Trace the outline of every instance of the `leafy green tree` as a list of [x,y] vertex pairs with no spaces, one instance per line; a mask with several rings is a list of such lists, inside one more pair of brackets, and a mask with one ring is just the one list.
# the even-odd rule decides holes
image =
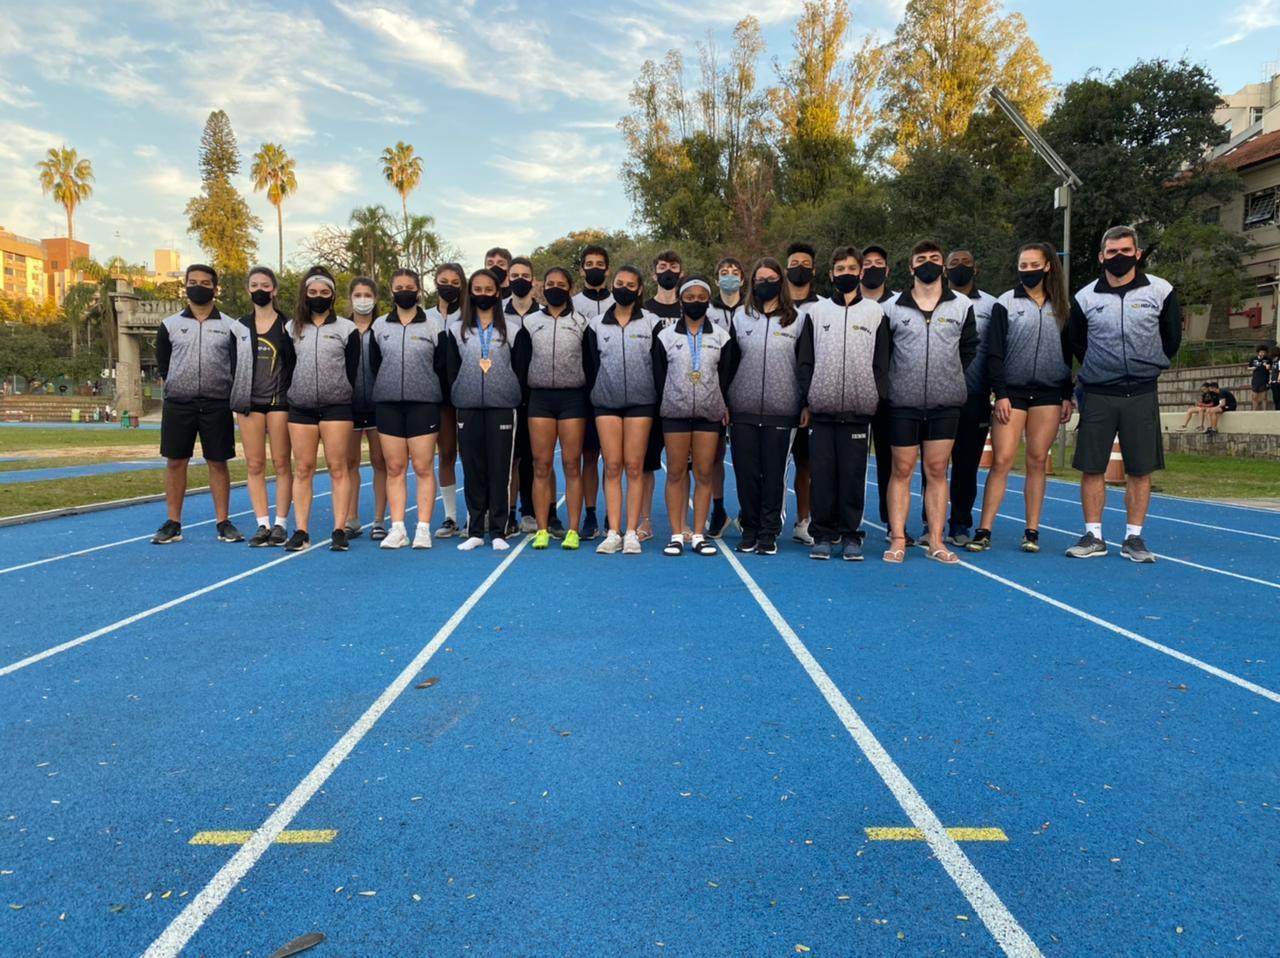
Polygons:
[[91,161],[79,157],[76,149],[67,147],[64,143],[60,148],[49,148],[45,158],[36,164],[43,194],[52,194],[55,202],[63,207],[66,215],[68,240],[74,240],[74,213],[77,207],[93,193],[92,183],[94,176]]
[[382,170],[385,179],[401,197],[405,230],[406,235],[410,229],[409,215],[407,209],[407,197],[421,182],[423,171],[423,159],[415,153],[412,145],[399,140],[393,147],[386,147],[381,155]]
[[279,271],[284,272],[282,222],[282,206],[284,199],[296,192],[298,187],[294,162],[282,145],[264,142],[254,157],[250,172],[255,191],[266,191],[268,200],[276,209],[277,215]]
[[201,194],[191,199],[185,208],[189,223],[188,230],[210,257],[211,263],[220,273],[245,272],[257,250],[257,243],[253,234],[261,230],[261,221],[249,211],[249,206],[231,181],[240,169],[238,147],[226,112],[219,110],[210,114],[201,138],[200,163],[203,184]]

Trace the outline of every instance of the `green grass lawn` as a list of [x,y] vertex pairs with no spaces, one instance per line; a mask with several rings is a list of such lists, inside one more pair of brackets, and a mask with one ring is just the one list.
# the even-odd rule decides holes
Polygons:
[[67,448],[124,446],[141,446],[159,450],[159,432],[155,430],[133,429],[102,429],[98,428],[72,429],[7,428],[0,424],[0,454],[21,450],[37,450]]

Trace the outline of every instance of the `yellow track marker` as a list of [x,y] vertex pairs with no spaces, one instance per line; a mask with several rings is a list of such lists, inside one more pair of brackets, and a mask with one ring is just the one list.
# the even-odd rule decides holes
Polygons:
[[[190,845],[244,845],[252,836],[254,831],[200,831],[189,840]],[[274,842],[280,844],[327,844],[332,842],[337,834],[337,830],[286,830],[281,832]]]
[[[924,841],[924,835],[920,829],[911,827],[868,827],[864,829],[868,839],[875,841]],[[1007,842],[1008,838],[1001,828],[977,828],[955,827],[946,829],[948,836],[956,841],[982,841]]]

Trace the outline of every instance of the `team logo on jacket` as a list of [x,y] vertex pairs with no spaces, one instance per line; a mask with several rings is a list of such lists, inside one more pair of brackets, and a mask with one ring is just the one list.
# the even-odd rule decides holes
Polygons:
[[[831,328],[831,324],[829,323],[825,323],[822,327],[824,331],[829,331]],[[858,328],[860,327],[856,327],[854,328]]]

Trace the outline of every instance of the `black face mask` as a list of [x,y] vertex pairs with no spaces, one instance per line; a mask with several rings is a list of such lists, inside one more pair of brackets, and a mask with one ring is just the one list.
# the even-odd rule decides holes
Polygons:
[[544,287],[544,297],[548,305],[554,308],[560,308],[566,305],[570,299],[570,294],[568,290],[560,287]]
[[877,289],[883,286],[887,278],[888,272],[887,267],[874,266],[864,268],[862,275],[862,285],[868,288]]
[[585,281],[589,286],[596,287],[602,286],[607,276],[607,270],[602,268],[586,268],[583,273]]
[[521,298],[529,295],[533,288],[533,284],[531,280],[523,278],[517,278],[510,281],[510,288],[514,296]]
[[186,287],[186,291],[187,297],[192,304],[202,306],[210,303],[214,300],[215,291],[212,287],[208,287],[196,285],[191,285]]
[[308,309],[314,314],[324,314],[332,307],[333,301],[333,296],[307,296],[305,301]]
[[916,278],[921,282],[927,285],[938,281],[944,272],[943,265],[933,262],[925,262],[914,268],[913,273]]
[[405,309],[411,309],[417,305],[419,293],[415,290],[401,290],[393,293],[393,301],[398,308]]
[[974,268],[966,265],[962,265],[950,268],[947,273],[950,284],[954,287],[968,287],[972,282],[974,278]]
[[1119,254],[1111,258],[1104,260],[1104,269],[1109,273],[1117,278],[1125,275],[1137,265],[1138,259],[1136,256],[1129,254]]
[[778,297],[781,291],[781,282],[778,280],[761,280],[755,282],[753,288],[757,304],[761,307]]
[[1026,289],[1033,289],[1039,286],[1044,280],[1046,273],[1042,270],[1018,270],[1019,283]]
[[834,276],[832,280],[834,286],[840,293],[845,294],[851,293],[858,289],[861,281],[859,276],[847,273],[843,273]]
[[657,284],[662,288],[668,290],[674,289],[678,285],[680,278],[680,272],[675,270],[668,270],[657,274]]
[[709,302],[681,302],[682,310],[685,316],[692,320],[700,320],[707,314],[709,307]]
[[497,265],[486,267],[497,279],[497,285],[501,288],[506,281],[507,273],[506,269]]
[[814,276],[813,268],[802,266],[789,267],[786,273],[788,281],[795,287],[805,287],[812,283]]
[[480,311],[485,311],[494,308],[499,301],[499,297],[495,295],[487,295],[473,294],[470,301],[475,308]]
[[273,294],[270,290],[258,289],[250,292],[251,301],[257,306],[264,307],[271,303]]
[[457,286],[447,285],[442,285],[437,287],[438,297],[447,304],[452,305],[457,303],[461,296],[461,288]]
[[627,287],[621,286],[615,286],[613,290],[613,298],[617,304],[626,307],[634,304],[640,298],[640,293]]

